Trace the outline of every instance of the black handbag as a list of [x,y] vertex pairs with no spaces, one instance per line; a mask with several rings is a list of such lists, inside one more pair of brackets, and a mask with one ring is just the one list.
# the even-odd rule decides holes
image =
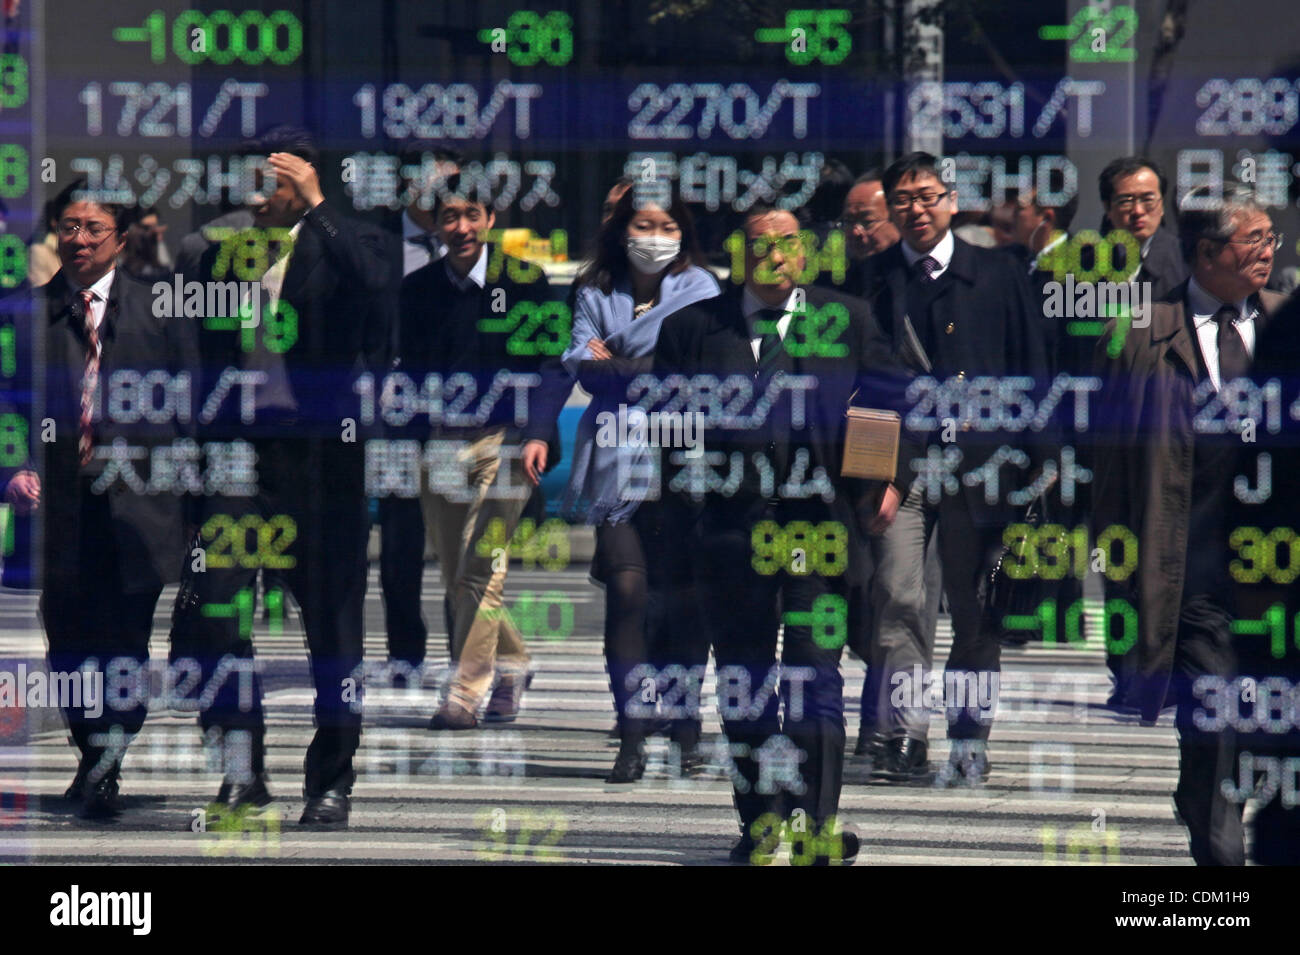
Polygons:
[[1029,529],[1028,533],[1017,537],[1011,544],[1004,543],[993,567],[982,582],[982,602],[985,628],[996,635],[1003,646],[1022,646],[1034,640],[1061,643],[1083,636],[1082,610],[1083,580],[1067,571],[1057,579],[1049,579],[1036,572],[1028,576],[1012,572],[1026,565],[1026,553],[1033,544],[1033,535],[1043,527],[1066,518],[1068,513],[1052,496],[1054,482],[1027,505],[1019,523]]

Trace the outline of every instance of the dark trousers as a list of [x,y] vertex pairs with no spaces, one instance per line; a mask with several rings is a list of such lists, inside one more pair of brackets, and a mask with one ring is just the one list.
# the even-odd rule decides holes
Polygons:
[[[708,655],[708,643],[701,624],[689,565],[673,542],[661,503],[642,502],[629,521],[596,526],[597,548],[591,572],[606,589],[605,653],[621,738],[634,741],[646,736],[650,706],[645,698],[670,700],[665,718],[672,720],[674,738],[684,750],[694,749],[700,738],[699,697]],[[653,680],[653,693],[646,695],[646,678]]]
[[82,764],[100,776],[119,765],[127,743],[142,727],[147,711],[150,682],[147,669],[153,614],[162,589],[128,594],[123,591],[107,495],[91,493],[87,479],[80,486],[80,573],[76,583],[50,581],[41,598],[41,610],[48,640],[50,673],[66,674],[84,670],[103,676],[102,712],[90,716],[85,705],[62,707],[73,740],[81,753]]
[[389,658],[394,661],[403,661],[414,669],[424,661],[428,632],[421,610],[422,582],[424,565],[425,529],[419,499],[388,496],[379,499],[379,517],[381,529],[380,578],[384,608]]
[[[831,594],[845,600],[847,588],[844,577],[791,574],[788,566],[767,577],[753,569],[751,530],[758,521],[826,520],[826,512],[784,503],[765,506],[739,520],[712,519],[706,510],[699,535],[690,545],[696,553],[697,582],[717,665],[719,704],[735,767],[734,798],[744,833],[765,812],[784,818],[801,808],[819,828],[836,814],[842,784],[845,731],[843,712],[843,680],[838,668],[847,627],[843,617],[835,634],[821,634],[823,647],[814,638],[814,626],[799,618],[785,625],[779,694],[775,686],[778,630],[784,615],[809,613],[818,597]],[[777,703],[785,704],[784,727]]]
[[1244,803],[1231,801],[1222,791],[1222,782],[1235,780],[1237,773],[1236,733],[1230,724],[1219,731],[1208,732],[1196,727],[1193,716],[1205,703],[1192,692],[1196,678],[1213,674],[1231,683],[1235,669],[1231,630],[1231,616],[1217,597],[1200,594],[1186,598],[1181,609],[1175,650],[1172,692],[1177,702],[1176,720],[1179,736],[1179,779],[1174,795],[1175,806],[1188,829],[1191,854],[1198,865],[1245,865],[1243,817]]
[[982,713],[980,705],[970,700],[970,691],[979,686],[995,688],[1000,677],[1000,642],[995,628],[989,625],[984,613],[984,581],[994,565],[1002,545],[1002,526],[990,526],[975,521],[965,497],[944,496],[938,507],[938,542],[944,589],[952,619],[953,643],[945,670],[945,688],[961,683],[967,688],[966,706],[948,707],[949,738],[955,740],[987,741],[992,725],[993,711]]
[[[364,596],[366,588],[366,513],[360,445],[340,445],[336,440],[280,439],[255,442],[259,485],[252,497],[211,497],[204,502],[204,543],[208,553],[206,572],[193,575],[194,607],[179,607],[172,634],[172,658],[195,660],[202,676],[191,696],[199,700],[201,726],[248,733],[248,767],[226,767],[227,776],[244,769],[259,774],[263,769],[264,720],[260,681],[252,669],[251,622],[238,610],[243,592],[252,593],[259,562],[293,564],[280,570],[302,612],[316,693],[314,705],[316,732],[305,759],[305,795],[310,798],[335,787],[349,790],[353,781],[352,758],[360,742]],[[226,562],[214,544],[215,530],[227,521],[219,515],[228,515],[235,527],[261,528],[278,515],[285,515],[297,536],[287,546],[270,548],[261,544],[283,539],[260,529],[258,557],[215,567]]]

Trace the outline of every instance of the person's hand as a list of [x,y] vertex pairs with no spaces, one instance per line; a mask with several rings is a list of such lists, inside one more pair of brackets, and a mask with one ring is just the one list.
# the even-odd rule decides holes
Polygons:
[[612,358],[613,356],[603,341],[597,338],[593,338],[588,341],[587,346],[594,360],[607,360]]
[[535,486],[539,484],[540,479],[546,468],[548,456],[548,446],[546,442],[538,439],[532,439],[525,444],[522,455],[523,464],[526,476]]
[[289,153],[278,152],[270,154],[268,158],[269,163],[274,170],[278,181],[282,178],[289,181],[310,210],[325,200],[321,191],[317,172],[311,164],[301,158]]
[[878,496],[878,505],[874,516],[868,526],[869,535],[878,536],[884,534],[895,519],[902,500],[901,494],[893,484],[887,484]]
[[5,497],[6,502],[12,505],[17,513],[24,514],[37,510],[39,506],[41,489],[39,477],[34,471],[25,470],[17,473],[9,482],[6,488]]

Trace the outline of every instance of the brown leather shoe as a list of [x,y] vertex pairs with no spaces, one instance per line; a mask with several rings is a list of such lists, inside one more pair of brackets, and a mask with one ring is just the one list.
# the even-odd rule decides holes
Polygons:
[[478,722],[474,713],[455,702],[447,700],[431,720],[429,726],[431,730],[465,730],[477,728]]
[[506,674],[501,675],[491,695],[484,717],[484,722],[511,722],[517,718],[520,708],[523,692],[531,686],[534,674],[531,670],[526,675]]

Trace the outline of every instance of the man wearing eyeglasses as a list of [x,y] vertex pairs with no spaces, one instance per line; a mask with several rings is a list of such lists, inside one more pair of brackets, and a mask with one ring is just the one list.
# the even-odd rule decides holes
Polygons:
[[[51,686],[77,672],[83,693],[59,700],[81,760],[65,795],[86,818],[110,818],[117,814],[121,764],[128,743],[142,727],[149,695],[149,644],[155,608],[164,585],[178,581],[186,546],[181,500],[151,467],[176,439],[191,437],[195,410],[181,400],[169,416],[141,415],[129,383],[161,374],[171,383],[188,374],[191,388],[169,394],[193,394],[199,366],[193,321],[155,317],[152,289],[117,267],[135,209],[69,196],[55,214],[60,271],[34,294],[10,296],[4,307],[19,310],[17,326],[45,329],[44,378],[31,419],[40,422],[43,461],[24,464],[4,485],[4,499],[20,513],[38,512],[44,519],[41,613],[48,641]],[[95,683],[101,690],[96,704],[83,690]]]
[[[917,679],[929,682],[935,630],[926,613],[925,563],[932,529],[937,525],[942,575],[953,622],[954,640],[944,684],[995,691],[1001,655],[997,634],[984,625],[980,586],[1001,546],[1002,531],[1014,513],[1006,492],[1026,487],[1035,469],[1032,452],[1029,470],[1003,464],[998,470],[998,493],[989,501],[987,480],[965,479],[982,468],[999,447],[1025,448],[1027,434],[986,430],[986,421],[945,416],[934,429],[918,435],[935,463],[955,449],[961,457],[948,477],[930,482],[908,470],[914,463],[900,461],[900,483],[906,490],[892,526],[873,542],[875,570],[870,592],[874,622],[871,667],[878,683],[875,775],[894,782],[922,781],[928,777],[927,740],[930,713]],[[869,260],[874,282],[867,296],[895,351],[915,377],[928,376],[959,393],[980,376],[1030,375],[1043,385],[1047,363],[1040,323],[1031,304],[1026,276],[1013,257],[999,251],[976,248],[953,236],[950,225],[957,208],[956,194],[940,179],[936,157],[919,151],[899,158],[882,178],[891,220],[903,241]],[[939,781],[977,783],[989,773],[985,746],[992,722],[993,699],[949,709],[950,756]],[[957,401],[945,414],[959,416],[966,401]]]
[[[1124,580],[1105,580],[1108,601],[1125,601],[1137,614],[1132,646],[1122,657],[1121,702],[1140,710],[1145,725],[1153,725],[1163,708],[1175,705],[1181,758],[1174,806],[1189,831],[1192,857],[1199,864],[1244,864],[1241,805],[1226,798],[1220,784],[1235,778],[1235,742],[1231,722],[1220,730],[1225,704],[1222,693],[1213,694],[1202,676],[1231,681],[1237,671],[1233,641],[1228,514],[1243,491],[1234,489],[1238,457],[1247,438],[1229,413],[1227,433],[1217,434],[1200,423],[1217,394],[1230,408],[1237,409],[1232,382],[1249,374],[1256,342],[1283,300],[1264,290],[1280,240],[1267,214],[1246,191],[1229,191],[1218,210],[1184,209],[1180,216],[1181,245],[1192,276],[1165,301],[1154,305],[1149,325],[1128,327],[1115,358],[1107,350],[1118,331],[1113,320],[1096,350],[1096,366],[1104,381],[1095,416],[1094,527],[1123,525],[1138,536],[1138,569]],[[1259,479],[1252,473],[1244,486],[1248,489]]]
[[1177,238],[1170,230],[1163,228],[1163,197],[1168,185],[1164,174],[1154,162],[1143,157],[1130,156],[1116,159],[1107,165],[1099,177],[1100,198],[1106,210],[1103,233],[1118,229],[1127,231],[1140,243],[1141,264],[1133,268],[1129,281],[1150,282],[1152,301],[1160,301],[1189,276],[1180,252]]
[[861,298],[869,284],[867,263],[871,257],[893,246],[899,239],[898,231],[890,221],[878,170],[870,170],[857,178],[845,196],[841,219],[833,225],[844,234],[848,268],[843,282],[835,283],[827,272],[819,274],[815,284],[836,288],[847,294]]

